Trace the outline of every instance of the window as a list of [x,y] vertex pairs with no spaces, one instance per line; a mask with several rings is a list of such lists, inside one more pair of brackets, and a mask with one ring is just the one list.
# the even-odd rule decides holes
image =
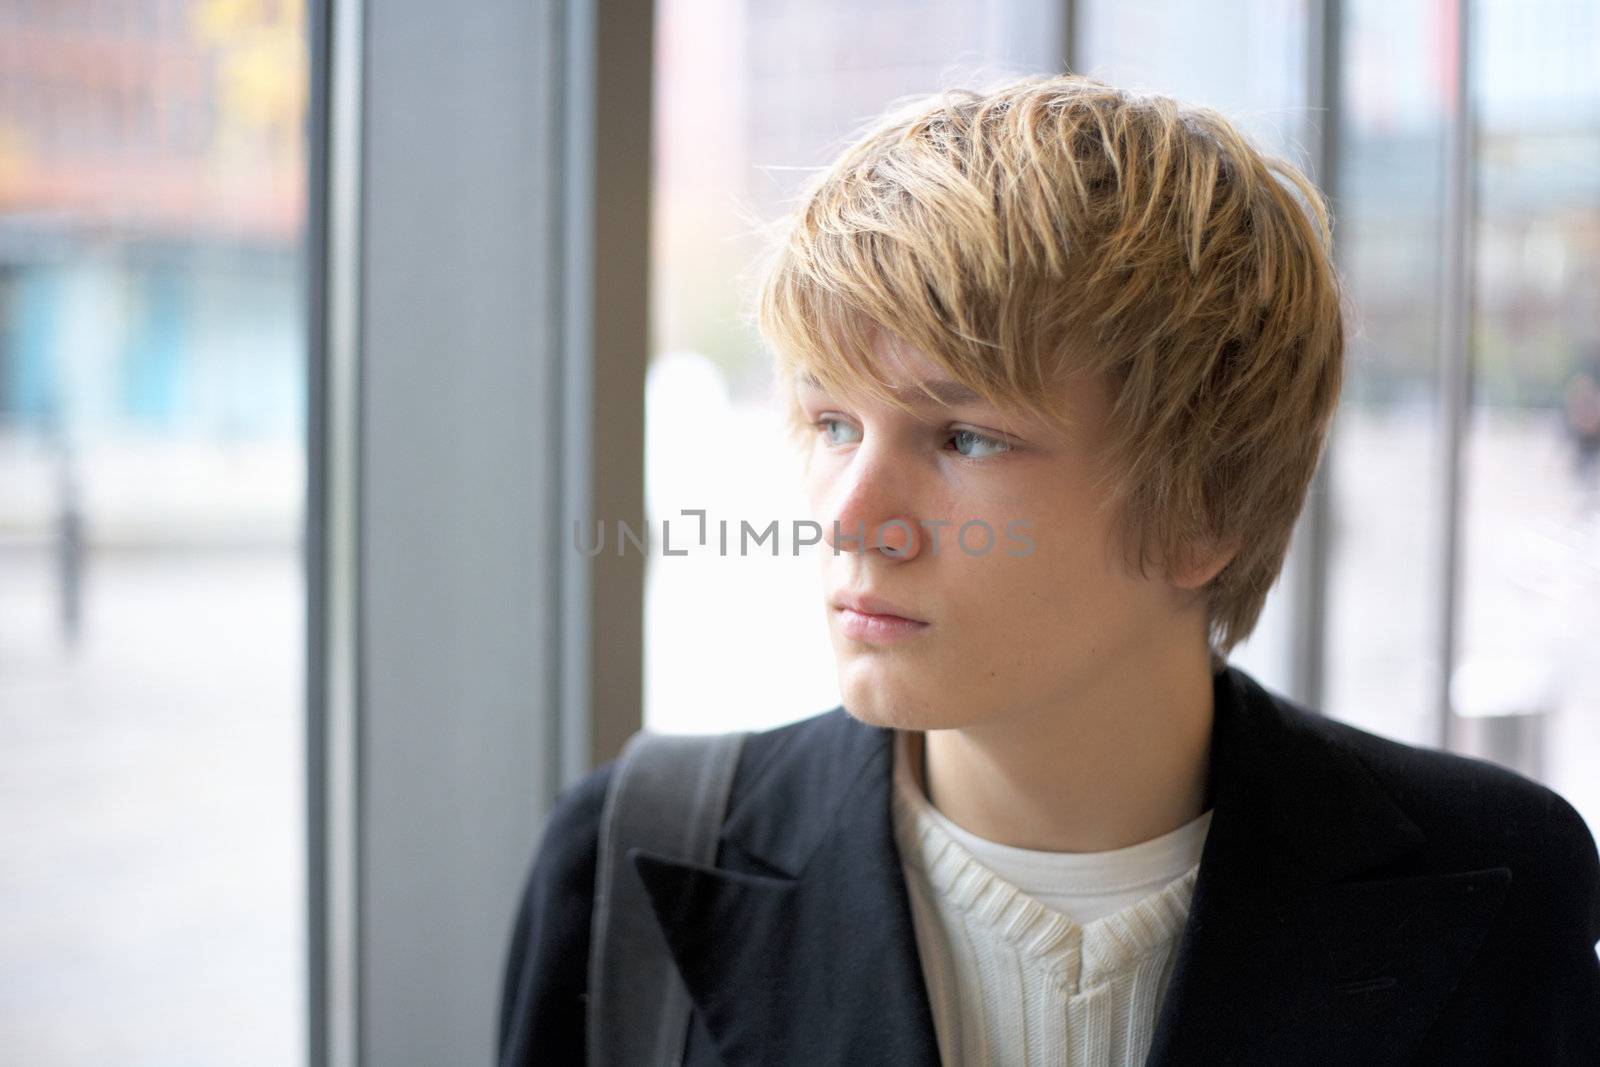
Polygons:
[[[191,0],[170,20],[35,18],[19,22],[0,58],[0,160],[0,598],[0,846],[9,858],[0,874],[1,952],[12,977],[0,1009],[7,1058],[24,1063],[191,1062],[287,1065],[304,1061],[304,492],[305,13],[298,2],[239,5]],[[215,113],[203,136],[163,143],[126,132],[158,128],[158,114]],[[168,79],[168,64],[207,72],[204,78]]]
[[[1064,65],[1064,8],[1044,0],[907,2],[871,6],[840,2],[728,5],[666,0],[658,5],[657,136],[652,295],[656,321],[647,394],[647,482],[649,523],[658,543],[663,520],[668,520],[673,557],[653,543],[647,573],[645,719],[650,728],[694,732],[773,725],[825,710],[839,702],[813,547],[795,551],[790,522],[808,515],[797,468],[779,437],[777,414],[768,404],[771,376],[761,344],[739,319],[747,269],[758,249],[746,219],[771,220],[812,169],[826,164],[849,131],[897,96],[964,84],[963,74],[1046,73]],[[696,545],[699,519],[683,509],[706,511],[707,545]],[[779,540],[756,544],[754,537],[777,520]],[[743,555],[738,546],[742,520],[754,530]],[[727,521],[728,551],[722,555],[719,522]]]

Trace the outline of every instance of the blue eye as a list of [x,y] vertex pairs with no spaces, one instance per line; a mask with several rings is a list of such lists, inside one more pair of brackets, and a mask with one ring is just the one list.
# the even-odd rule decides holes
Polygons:
[[[951,441],[957,443],[956,451],[968,458],[981,458],[1006,452],[1010,446],[1003,441],[969,430],[959,430],[952,433]],[[975,445],[980,450],[978,455],[973,455],[960,447],[962,442]]]
[[[962,429],[954,431],[948,439],[955,444],[955,450],[966,459],[981,459],[1011,451],[1011,447],[1007,442],[975,431]],[[812,421],[811,426],[819,432],[828,445],[838,445],[858,443],[860,432],[848,422],[838,418],[824,417]]]
[[829,432],[829,427],[844,427],[848,429],[852,429],[849,424],[837,419],[829,418],[817,419],[813,424],[823,435],[829,444],[855,443],[851,441],[840,441]]

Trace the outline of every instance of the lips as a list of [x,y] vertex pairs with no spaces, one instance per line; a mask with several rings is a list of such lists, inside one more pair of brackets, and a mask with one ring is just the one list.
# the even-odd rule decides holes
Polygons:
[[863,615],[877,616],[914,622],[927,622],[914,615],[910,609],[902,607],[894,602],[876,595],[864,593],[844,593],[835,597],[832,603],[834,607],[853,611]]

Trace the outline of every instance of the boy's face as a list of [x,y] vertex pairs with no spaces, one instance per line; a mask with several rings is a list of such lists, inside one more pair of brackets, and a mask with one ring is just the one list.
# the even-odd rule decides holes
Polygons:
[[[949,406],[925,400],[914,416],[878,400],[833,395],[802,382],[797,397],[812,427],[804,478],[814,518],[824,529],[820,555],[826,609],[845,707],[868,723],[911,729],[952,729],[1012,714],[1043,714],[1114,685],[1118,674],[1148,665],[1153,643],[1204,639],[1203,618],[1190,593],[1167,582],[1153,567],[1149,579],[1127,571],[1112,537],[1112,514],[1098,512],[1092,483],[1111,401],[1102,387],[1081,381],[1062,397],[1075,423],[1068,434],[1012,410],[957,396]],[[943,377],[925,355],[903,343],[880,340],[877,355],[897,386]],[[879,597],[922,625],[884,623],[837,606],[851,596]]]

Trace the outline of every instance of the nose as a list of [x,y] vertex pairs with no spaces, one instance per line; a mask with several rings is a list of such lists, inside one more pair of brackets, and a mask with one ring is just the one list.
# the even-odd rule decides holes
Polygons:
[[865,443],[851,455],[849,463],[834,473],[834,484],[828,488],[831,503],[820,511],[818,522],[823,526],[823,542],[835,553],[875,551],[894,559],[909,559],[920,553],[923,540],[916,515],[910,507],[903,464],[897,464],[892,454],[884,448]]

